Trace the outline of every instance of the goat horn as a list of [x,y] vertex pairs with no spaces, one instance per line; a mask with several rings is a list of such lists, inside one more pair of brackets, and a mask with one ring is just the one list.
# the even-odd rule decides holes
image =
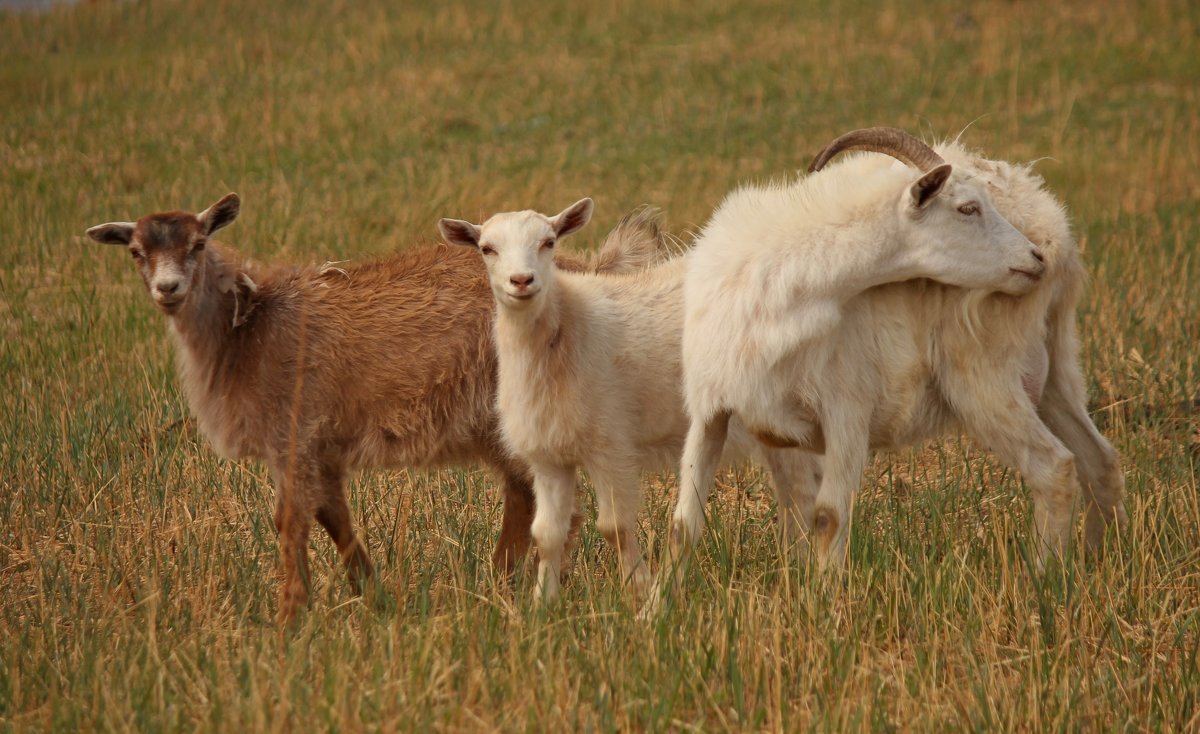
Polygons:
[[944,159],[926,144],[904,131],[888,127],[875,127],[852,131],[840,136],[819,152],[808,168],[809,173],[819,171],[839,152],[857,150],[884,153],[917,168],[923,173],[945,163]]

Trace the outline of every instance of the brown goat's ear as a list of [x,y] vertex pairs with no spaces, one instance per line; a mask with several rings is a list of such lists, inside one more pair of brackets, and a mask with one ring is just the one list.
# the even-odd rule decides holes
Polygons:
[[949,178],[953,167],[949,164],[943,164],[935,167],[920,177],[910,188],[910,193],[913,206],[918,210],[924,209],[942,190]]
[[205,230],[205,235],[210,235],[234,221],[240,212],[240,197],[235,193],[229,193],[197,216]]
[[551,219],[552,226],[557,236],[561,238],[578,230],[589,222],[593,212],[594,202],[589,198],[584,198],[567,208]]
[[439,230],[447,243],[471,247],[478,246],[480,234],[480,227],[469,222],[462,220],[444,218],[439,221]]
[[136,224],[129,222],[111,222],[89,228],[86,233],[91,238],[99,243],[115,245],[128,245],[131,241]]

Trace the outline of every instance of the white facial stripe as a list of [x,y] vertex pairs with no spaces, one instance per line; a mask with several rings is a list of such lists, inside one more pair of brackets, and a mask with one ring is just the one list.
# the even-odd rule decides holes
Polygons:
[[[177,262],[169,258],[159,258],[155,264],[154,270],[151,276],[151,291],[154,298],[159,299],[175,299],[187,291],[187,275]],[[176,286],[173,293],[169,287],[172,284]],[[160,287],[166,289],[166,293],[160,292]]]

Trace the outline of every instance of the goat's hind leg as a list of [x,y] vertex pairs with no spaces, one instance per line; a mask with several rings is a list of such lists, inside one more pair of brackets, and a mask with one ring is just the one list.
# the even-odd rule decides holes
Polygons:
[[639,479],[640,471],[637,466],[589,465],[588,470],[595,488],[597,505],[597,529],[617,553],[621,578],[629,587],[635,599],[643,599],[651,586],[651,576],[637,537],[636,522],[640,501]]
[[1086,412],[1085,403],[1081,395],[1072,395],[1074,391],[1052,379],[1047,385],[1040,408],[1040,415],[1050,429],[1075,457],[1077,470],[1087,508],[1085,523],[1085,540],[1089,550],[1097,550],[1102,544],[1106,528],[1112,523],[1122,528],[1128,521],[1123,504],[1124,480],[1117,452],[1100,433]]
[[355,532],[347,496],[345,471],[341,465],[330,463],[321,469],[322,503],[316,511],[316,518],[333,541],[346,569],[353,592],[357,595],[362,595],[367,581],[373,576],[374,570],[365,547]]
[[1006,464],[1020,471],[1030,488],[1033,502],[1034,523],[1039,542],[1039,565],[1044,565],[1047,557],[1060,555],[1069,542],[1079,490],[1074,456],[1040,419],[1018,377],[999,371],[995,373],[980,372],[969,378],[958,373],[945,377],[951,400],[969,432]]
[[525,557],[531,544],[531,527],[535,510],[533,479],[528,469],[514,466],[503,466],[496,469],[503,481],[503,515],[501,529],[492,558],[493,566],[498,573],[506,576],[512,573],[521,559]]

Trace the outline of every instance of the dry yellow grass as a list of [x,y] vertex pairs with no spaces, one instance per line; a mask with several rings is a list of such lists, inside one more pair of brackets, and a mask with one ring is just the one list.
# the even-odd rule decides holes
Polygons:
[[[1200,392],[1200,172],[1199,6],[1182,0],[1098,4],[839,2],[811,9],[781,2],[608,2],[555,6],[521,0],[492,4],[182,2],[94,4],[0,17],[0,462],[0,728],[15,730],[568,730],[1196,730],[1200,633],[1200,420],[1177,407]],[[592,238],[642,202],[664,207],[677,233],[696,227],[737,181],[787,176],[836,133],[871,124],[893,124],[933,137],[958,135],[995,158],[1044,160],[1038,167],[1070,208],[1093,280],[1079,316],[1096,419],[1124,456],[1131,528],[1100,560],[1074,559],[1049,579],[1028,573],[1028,501],[1018,479],[968,442],[952,439],[873,462],[858,503],[849,574],[832,583],[778,552],[763,477],[750,470],[723,477],[686,599],[653,625],[640,624],[611,582],[612,559],[589,525],[561,607],[530,609],[528,573],[507,587],[492,580],[487,558],[499,515],[491,480],[477,470],[365,473],[353,485],[354,508],[381,576],[371,605],[350,597],[331,547],[315,543],[315,601],[295,637],[280,637],[272,623],[277,558],[270,482],[261,466],[218,461],[186,422],[164,326],[123,255],[83,241],[86,226],[164,208],[198,209],[232,188],[244,195],[244,214],[225,238],[254,255],[320,262],[386,251],[436,237],[436,219],[524,207],[555,210],[586,194],[598,199]],[[643,529],[652,547],[665,535],[671,479],[649,483]]]

